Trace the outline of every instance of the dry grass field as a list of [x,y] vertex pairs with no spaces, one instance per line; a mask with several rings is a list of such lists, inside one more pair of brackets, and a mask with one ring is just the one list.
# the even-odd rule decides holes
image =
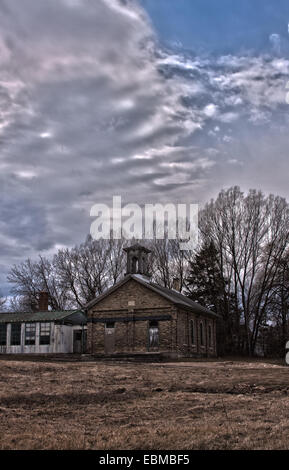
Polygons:
[[222,361],[142,364],[134,363],[74,362],[18,360],[0,359],[0,449],[154,449],[289,449],[289,368],[277,364],[258,361]]

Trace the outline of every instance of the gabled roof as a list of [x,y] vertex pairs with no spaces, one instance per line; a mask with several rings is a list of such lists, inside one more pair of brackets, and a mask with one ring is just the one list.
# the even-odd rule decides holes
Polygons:
[[212,316],[219,318],[219,315],[193,301],[186,296],[173,289],[169,289],[158,285],[154,283],[147,277],[143,275],[137,274],[128,274],[120,281],[110,288],[104,293],[99,296],[90,302],[86,305],[86,309],[89,309],[108,296],[131,279],[136,281],[165,298],[174,304],[182,308],[189,310],[194,313],[198,314],[202,314]]
[[86,324],[86,316],[82,310],[68,310],[66,311],[53,311],[31,312],[18,312],[0,313],[0,323],[26,322],[50,322],[48,321],[63,322],[73,324]]

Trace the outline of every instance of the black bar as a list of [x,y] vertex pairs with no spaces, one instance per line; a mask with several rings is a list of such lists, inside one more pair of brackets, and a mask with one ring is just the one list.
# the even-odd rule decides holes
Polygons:
[[150,316],[140,317],[136,316],[124,317],[110,317],[102,318],[104,317],[98,318],[88,318],[87,321],[89,323],[96,323],[117,322],[124,322],[145,321],[153,321],[151,320],[158,321],[167,321],[172,319],[171,315],[164,315],[160,316]]

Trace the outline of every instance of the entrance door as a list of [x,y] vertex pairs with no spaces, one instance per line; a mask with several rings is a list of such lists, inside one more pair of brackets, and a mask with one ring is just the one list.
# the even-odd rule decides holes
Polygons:
[[73,335],[73,352],[76,353],[80,354],[84,352],[85,352],[86,346],[86,331],[84,330],[74,330]]
[[114,322],[107,322],[105,326],[105,354],[113,354],[115,351],[115,326]]

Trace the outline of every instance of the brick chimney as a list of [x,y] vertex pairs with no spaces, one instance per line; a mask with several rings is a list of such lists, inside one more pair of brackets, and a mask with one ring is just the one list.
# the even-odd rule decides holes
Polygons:
[[49,296],[47,291],[41,291],[39,294],[38,311],[48,311],[48,300]]
[[180,292],[180,279],[178,277],[174,277],[173,280],[172,284],[172,288],[177,291]]

